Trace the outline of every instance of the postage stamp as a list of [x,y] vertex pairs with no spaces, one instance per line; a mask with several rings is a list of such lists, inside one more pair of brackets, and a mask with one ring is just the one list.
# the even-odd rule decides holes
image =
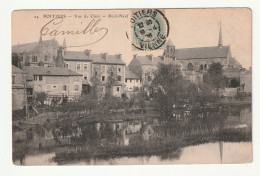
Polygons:
[[132,42],[133,48],[140,50],[155,50],[162,47],[164,44],[169,33],[169,23],[162,10],[152,9],[149,9],[145,10],[132,10],[132,16],[130,20],[131,24],[132,32]]

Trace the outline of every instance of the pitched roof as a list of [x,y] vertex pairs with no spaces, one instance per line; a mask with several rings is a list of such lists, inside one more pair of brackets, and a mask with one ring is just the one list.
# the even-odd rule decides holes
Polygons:
[[156,65],[159,61],[160,58],[161,60],[161,57],[147,56],[135,56],[135,58],[139,61],[141,65]]
[[125,63],[121,58],[121,56],[117,55],[106,55],[106,59],[102,57],[102,54],[92,54],[91,57],[93,59],[93,63],[109,64],[114,64],[125,65]]
[[137,75],[128,69],[126,69],[125,72],[125,78],[128,79],[140,79]]
[[[39,42],[31,42],[33,43],[29,43],[14,45],[12,47],[12,52],[18,53],[29,52],[37,52],[39,49]],[[50,40],[46,40],[42,41],[42,43],[43,45],[47,45],[58,44],[57,40],[54,38]]]
[[13,65],[12,66],[12,73],[17,74],[22,73],[20,74],[26,73],[26,72]]
[[237,67],[242,68],[242,65],[233,57],[231,57],[228,62],[228,66],[233,67]]
[[24,71],[25,71],[29,73],[34,75],[51,76],[82,76],[82,75],[75,72],[66,68],[60,67],[35,67],[25,66],[23,67]]
[[219,46],[215,46],[211,47],[204,47],[190,48],[176,49],[175,51],[175,55],[177,59],[177,60],[194,59],[199,59],[216,58],[223,58],[227,57],[230,50],[230,48],[229,46],[217,47]]
[[166,46],[174,46],[173,42],[169,39],[166,44]]
[[79,61],[92,61],[92,59],[84,53],[83,52],[73,51],[65,51],[64,53],[64,57],[63,55],[64,60],[70,60],[74,61],[72,60]]

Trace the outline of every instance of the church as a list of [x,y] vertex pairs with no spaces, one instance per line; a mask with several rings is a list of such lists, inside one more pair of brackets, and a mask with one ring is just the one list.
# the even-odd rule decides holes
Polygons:
[[162,56],[155,57],[151,55],[144,56],[140,56],[134,55],[132,60],[128,66],[131,71],[135,73],[141,77],[144,85],[149,85],[153,78],[153,72],[156,68],[159,63],[170,64],[174,64],[179,66],[182,72],[184,77],[197,84],[203,81],[203,75],[207,70],[212,63],[217,62],[221,63],[225,72],[226,76],[230,75],[228,71],[239,70],[235,77],[239,79],[240,75],[240,70],[242,69],[242,65],[232,56],[230,46],[224,46],[223,44],[221,24],[220,23],[219,36],[219,40],[216,46],[203,47],[187,48],[176,49],[174,43],[169,39],[167,42],[163,52]]

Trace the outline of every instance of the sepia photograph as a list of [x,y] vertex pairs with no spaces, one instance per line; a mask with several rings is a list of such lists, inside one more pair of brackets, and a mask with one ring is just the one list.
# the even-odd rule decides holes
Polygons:
[[12,161],[15,166],[40,166],[105,165],[168,165],[191,164],[244,164],[253,162],[252,127],[252,11],[248,8],[179,8],[136,9],[40,10],[14,10],[11,15],[11,58],[12,128]]

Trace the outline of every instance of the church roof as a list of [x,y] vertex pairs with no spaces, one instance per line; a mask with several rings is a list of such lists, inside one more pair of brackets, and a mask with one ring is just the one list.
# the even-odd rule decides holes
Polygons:
[[177,60],[194,59],[201,59],[218,58],[224,58],[228,57],[229,51],[230,51],[230,47],[228,46],[219,47],[217,46],[213,46],[211,47],[204,47],[190,48],[176,49],[175,51],[175,55],[177,59]]
[[106,58],[106,60],[103,56],[102,58],[102,54],[91,54],[91,57],[93,61],[93,63],[104,64],[110,64],[125,65],[125,62],[122,60],[120,55],[108,55],[107,53]]
[[[31,42],[33,43],[29,43],[14,45],[12,47],[12,52],[16,53],[31,52],[37,52],[39,49],[39,42]],[[50,45],[57,44],[58,46],[58,43],[56,39],[54,38],[50,40],[46,40],[42,41],[42,44],[45,45]]]
[[51,76],[82,76],[82,75],[75,72],[66,68],[60,67],[36,67],[24,66],[23,69],[30,74],[34,75]]
[[242,65],[233,57],[231,57],[228,62],[228,66],[231,67],[235,67],[242,68]]
[[63,58],[65,58],[63,59],[68,61],[69,60],[75,61],[73,60],[78,61],[92,61],[92,59],[84,53],[83,52],[73,51],[65,51],[64,54]]

